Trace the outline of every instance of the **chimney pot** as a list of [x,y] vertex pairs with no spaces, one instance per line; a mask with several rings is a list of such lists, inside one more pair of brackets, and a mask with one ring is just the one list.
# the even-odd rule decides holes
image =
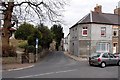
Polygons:
[[95,9],[94,7],[94,12],[101,13],[102,13],[102,6],[97,4],[96,5]]
[[114,14],[116,14],[120,15],[120,8],[118,7],[117,6],[115,10],[114,8]]

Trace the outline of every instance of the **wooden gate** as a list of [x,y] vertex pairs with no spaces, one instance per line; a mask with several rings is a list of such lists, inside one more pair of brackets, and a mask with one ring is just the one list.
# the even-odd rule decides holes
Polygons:
[[22,54],[22,63],[29,63],[29,55],[27,54]]

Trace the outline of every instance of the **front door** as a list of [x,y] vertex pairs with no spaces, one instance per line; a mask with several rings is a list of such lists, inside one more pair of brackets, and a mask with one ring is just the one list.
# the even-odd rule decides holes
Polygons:
[[117,53],[117,43],[113,43],[113,53]]

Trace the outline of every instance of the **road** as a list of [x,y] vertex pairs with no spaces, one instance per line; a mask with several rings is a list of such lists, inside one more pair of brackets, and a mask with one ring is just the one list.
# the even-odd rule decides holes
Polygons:
[[53,52],[55,53],[50,53],[44,60],[37,62],[33,68],[25,69],[17,71],[3,71],[2,76],[4,78],[118,78],[118,67],[116,66],[109,66],[105,68],[104,68],[89,66],[87,61],[76,61],[66,56],[65,56],[63,52]]

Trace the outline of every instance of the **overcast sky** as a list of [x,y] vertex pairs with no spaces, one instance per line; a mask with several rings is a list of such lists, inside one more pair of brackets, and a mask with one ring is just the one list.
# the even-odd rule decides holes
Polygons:
[[[65,6],[65,11],[63,13],[63,17],[64,15],[63,19],[65,23],[64,24],[66,25],[62,25],[65,35],[65,38],[69,32],[69,28],[71,27],[76,23],[83,17],[89,13],[90,13],[91,9],[93,11],[95,6],[97,5],[95,4],[102,5],[102,12],[105,13],[114,13],[114,9],[115,9],[117,5],[118,7],[118,3],[120,0],[66,0],[68,4],[68,5]],[[22,1],[24,0],[20,0]]]
[[91,9],[93,11],[95,6],[97,5],[95,4],[102,5],[102,12],[105,13],[114,13],[114,9],[115,9],[117,5],[118,7],[118,3],[120,0],[69,0],[69,5],[66,5],[65,10],[64,14],[63,12],[64,17],[63,20],[65,21],[66,25],[63,26],[64,31],[65,35],[65,38],[69,32],[69,28],[77,22],[83,17],[89,13],[90,13]]

